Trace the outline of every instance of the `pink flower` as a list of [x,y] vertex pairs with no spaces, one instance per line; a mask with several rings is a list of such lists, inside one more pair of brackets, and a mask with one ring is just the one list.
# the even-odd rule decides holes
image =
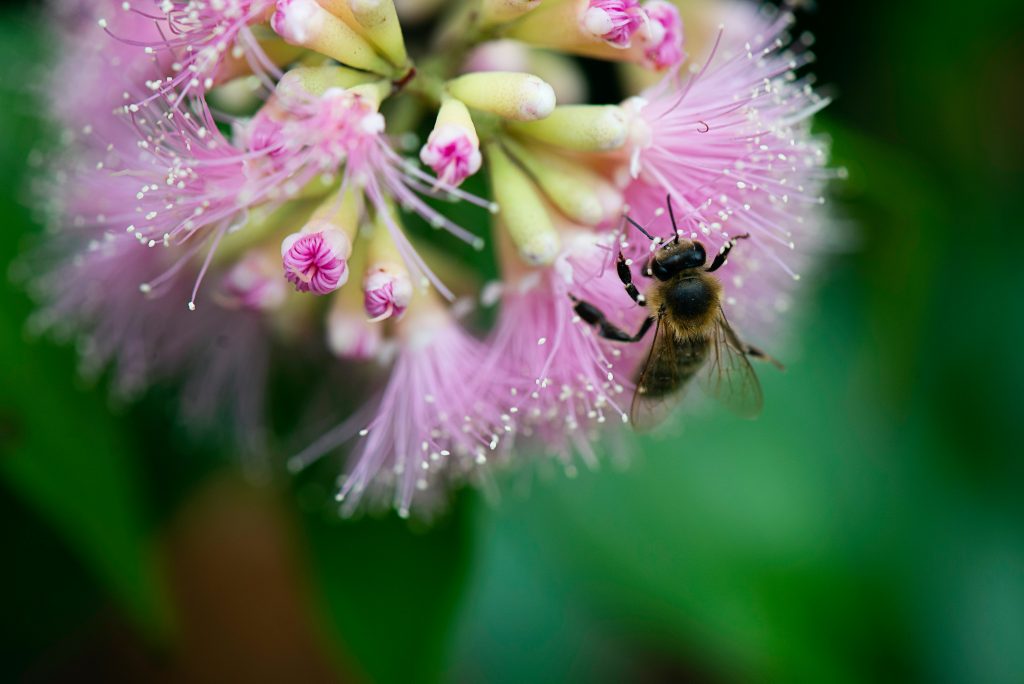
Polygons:
[[[94,378],[109,370],[113,394],[121,400],[133,400],[153,383],[176,383],[182,387],[179,408],[186,427],[205,434],[227,427],[245,451],[252,467],[265,467],[264,401],[266,394],[266,370],[269,363],[268,337],[264,320],[249,309],[211,307],[191,313],[183,307],[168,307],[164,298],[140,294],[139,285],[168,266],[168,256],[164,251],[142,249],[126,235],[107,234],[80,253],[28,275],[31,292],[44,303],[30,323],[36,331],[48,331],[62,339],[73,340],[80,353],[82,374]],[[164,284],[163,291],[175,298],[186,298],[190,285],[189,275],[182,270]]]
[[[808,130],[808,118],[824,104],[794,72],[806,59],[781,50],[785,22],[751,28],[749,40],[721,40],[703,68],[684,74],[682,20],[674,5],[660,0],[586,0],[482,8],[495,32],[467,32],[458,13],[438,24],[438,42],[471,59],[410,56],[399,17],[390,3],[300,0],[69,0],[58,22],[64,47],[44,88],[63,135],[36,187],[54,222],[44,248],[21,266],[41,304],[35,325],[77,342],[86,373],[107,375],[117,396],[135,396],[155,382],[181,389],[181,414],[190,427],[214,428],[228,419],[245,453],[263,449],[265,399],[273,354],[310,380],[285,399],[317,423],[342,406],[358,407],[343,422],[291,461],[296,469],[345,444],[347,464],[337,492],[343,514],[383,500],[404,516],[440,505],[446,488],[486,482],[495,466],[513,466],[545,453],[572,474],[578,457],[590,466],[620,435],[647,345],[609,342],[576,314],[576,300],[585,300],[621,330],[636,332],[649,312],[626,295],[614,265],[620,249],[639,263],[653,246],[633,228],[617,230],[623,212],[669,239],[665,197],[671,196],[680,235],[704,242],[710,256],[738,235],[747,235],[720,272],[729,319],[762,335],[790,302],[792,281],[820,237],[827,150]],[[552,50],[674,72],[659,85],[617,107],[571,102],[586,91],[564,56],[512,47],[523,69],[481,72],[501,46],[480,46],[497,33]],[[492,277],[494,264],[451,242],[452,235],[478,250],[491,238],[501,265],[500,308],[493,327],[488,312],[473,311],[482,278]],[[486,155],[494,202],[458,188],[481,167]],[[417,160],[411,156],[429,120],[434,124]],[[575,96],[554,95],[559,81]],[[203,282],[211,292],[196,305]]]
[[610,235],[576,234],[553,266],[529,272],[514,266],[504,274],[506,281],[498,321],[489,339],[492,363],[517,380],[514,405],[518,433],[536,448],[556,456],[572,472],[572,454],[580,454],[588,464],[595,465],[597,456],[592,446],[602,428],[619,426],[628,420],[633,376],[644,352],[644,345],[625,345],[604,340],[574,314],[572,297],[586,300],[603,310],[615,324],[627,330],[636,330],[647,314],[626,296],[609,257],[618,250]]
[[413,308],[401,323],[398,354],[379,401],[350,418],[291,460],[290,467],[299,469],[347,441],[355,440],[348,473],[342,478],[337,497],[345,513],[352,513],[368,495],[372,503],[390,503],[405,518],[414,506],[422,512],[440,505],[436,483],[458,484],[479,476],[490,461],[500,459],[505,435],[511,431],[511,417],[499,397],[509,397],[509,383],[499,373],[483,378],[479,372],[487,357],[486,347],[465,333],[448,313],[425,301],[426,307]]
[[261,49],[248,27],[268,19],[272,11],[274,0],[148,0],[149,7],[143,10],[135,4],[147,4],[145,0],[135,3],[114,2],[113,12],[122,12],[139,17],[155,26],[159,37],[148,37],[131,30],[121,31],[116,28],[117,16],[99,18],[99,25],[120,42],[145,49],[146,53],[162,58],[166,55],[171,58],[170,74],[148,84],[156,92],[144,101],[173,92],[179,101],[190,95],[200,96],[216,84],[219,70],[229,58],[246,59],[255,73],[280,73]]
[[[731,56],[718,47],[701,72],[677,85],[669,78],[627,104],[636,114],[632,135],[631,179],[625,191],[632,217],[666,240],[672,236],[665,212],[666,194],[672,198],[681,237],[703,241],[709,255],[715,255],[729,238],[748,233],[751,238],[738,245],[728,265],[719,272],[726,292],[725,310],[747,332],[763,335],[773,328],[779,314],[790,308],[793,281],[821,236],[824,185],[835,173],[825,168],[828,155],[827,143],[810,135],[808,119],[825,105],[792,71],[801,65],[801,57],[783,56],[779,36],[791,18],[785,17],[752,37],[743,52]],[[630,228],[631,258],[645,259],[651,243]]]
[[109,40],[97,23],[101,15],[109,16],[109,30],[147,40],[159,41],[161,37],[152,20],[135,13],[121,11],[117,0],[79,0],[73,3],[49,3],[62,12],[55,23],[64,47],[44,84],[46,100],[51,106],[50,114],[77,134],[84,125],[114,136],[119,130],[110,112],[124,103],[125,84],[159,78],[160,69],[140,46]]
[[297,291],[323,295],[338,289],[348,281],[347,259],[351,252],[351,243],[346,233],[328,227],[327,229],[289,235],[283,242],[281,248],[283,264],[286,278],[294,285]]
[[581,17],[580,24],[586,32],[617,48],[629,48],[633,36],[645,20],[643,13],[637,0],[590,0]]

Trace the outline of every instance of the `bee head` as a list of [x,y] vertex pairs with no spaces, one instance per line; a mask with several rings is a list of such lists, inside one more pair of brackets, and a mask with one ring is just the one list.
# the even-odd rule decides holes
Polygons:
[[666,244],[657,251],[652,258],[649,269],[651,274],[659,280],[666,281],[684,271],[703,267],[706,263],[707,258],[705,249],[700,242],[679,242],[675,240]]

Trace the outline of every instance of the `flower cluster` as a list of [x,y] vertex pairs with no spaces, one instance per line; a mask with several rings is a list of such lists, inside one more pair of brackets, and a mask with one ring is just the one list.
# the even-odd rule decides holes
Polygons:
[[[41,185],[56,228],[33,267],[32,287],[41,297],[40,326],[77,338],[87,370],[111,369],[115,389],[131,395],[158,381],[181,383],[188,423],[215,423],[226,414],[250,451],[260,448],[270,366],[280,357],[310,367],[316,386],[288,399],[302,404],[327,395],[342,422],[288,462],[296,470],[343,446],[349,456],[337,493],[346,513],[370,501],[389,501],[402,515],[431,505],[447,485],[485,481],[491,466],[546,452],[568,471],[598,458],[595,441],[622,429],[644,347],[607,341],[574,312],[574,300],[587,300],[623,330],[635,331],[646,314],[625,292],[614,267],[619,253],[640,264],[653,246],[624,216],[667,239],[666,196],[673,202],[679,237],[703,242],[711,255],[742,233],[751,237],[720,272],[731,321],[751,337],[769,340],[779,315],[791,306],[793,282],[822,237],[827,147],[809,132],[809,118],[825,104],[798,73],[811,55],[787,40],[790,15],[771,16],[752,7],[715,33],[694,20],[688,30],[710,46],[688,63],[680,10],[663,0],[471,0],[439,22],[432,37],[403,30],[404,3],[378,0],[80,0],[59,18],[64,48],[54,71],[55,117],[68,131],[66,147]],[[586,104],[586,79],[575,55],[621,63],[659,75],[656,84],[615,104]],[[500,278],[483,282],[495,266]]]

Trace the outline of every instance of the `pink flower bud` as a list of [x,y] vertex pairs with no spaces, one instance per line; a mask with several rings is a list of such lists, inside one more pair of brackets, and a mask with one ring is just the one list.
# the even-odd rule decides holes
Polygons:
[[351,360],[366,360],[376,358],[382,349],[384,343],[381,327],[370,324],[358,311],[350,311],[343,309],[335,309],[330,314],[327,321],[327,344],[332,353],[339,358]]
[[683,31],[682,22],[676,7],[670,3],[662,0],[651,0],[642,7],[649,19],[638,32],[645,44],[645,64],[655,69],[664,69],[679,64],[683,58]]
[[283,129],[283,124],[265,111],[259,111],[246,126],[241,126],[237,133],[250,151],[262,152],[266,151],[272,155],[278,153],[285,146],[286,138]]
[[590,0],[589,5],[582,15],[580,22],[584,31],[617,48],[629,48],[633,34],[640,28],[644,20],[644,15],[636,0]]
[[313,0],[277,0],[276,10],[271,19],[271,27],[279,35],[286,40],[294,44],[304,44],[310,40],[311,34],[315,29],[317,20],[325,11]]
[[482,162],[482,158],[475,135],[457,125],[447,124],[434,129],[420,153],[420,159],[434,171],[441,185],[458,186],[466,178],[479,170]]
[[413,291],[412,284],[408,274],[402,270],[385,266],[381,266],[370,270],[364,280],[363,287],[365,295],[364,306],[367,313],[373,321],[385,320],[392,317],[401,318],[409,304]]
[[297,291],[323,295],[331,292],[342,286],[348,280],[347,259],[351,252],[351,242],[345,232],[327,227],[320,230],[295,233],[286,237],[282,243],[282,257],[286,278],[295,285]]
[[261,253],[250,253],[233,266],[223,279],[221,298],[226,306],[261,311],[273,309],[283,304],[287,293],[285,284],[281,279],[272,255]]

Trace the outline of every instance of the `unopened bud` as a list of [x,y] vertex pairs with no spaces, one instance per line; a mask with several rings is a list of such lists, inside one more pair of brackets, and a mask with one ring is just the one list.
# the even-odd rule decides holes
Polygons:
[[531,265],[544,265],[552,263],[559,251],[560,241],[551,219],[548,208],[536,187],[525,172],[515,164],[497,143],[487,147],[487,156],[494,196],[500,208],[500,217],[523,259]]
[[555,109],[556,101],[555,93],[549,84],[536,76],[527,73],[511,72],[480,72],[462,75],[449,82],[448,90],[451,95],[473,108],[493,113],[504,118],[520,121],[530,121],[547,117]]
[[348,281],[347,257],[351,254],[352,244],[345,232],[325,226],[319,228],[312,226],[308,232],[293,233],[283,240],[281,250],[286,279],[295,285],[296,291],[324,295],[337,289]]
[[644,4],[643,8],[649,19],[638,32],[644,47],[644,65],[654,69],[661,70],[678,65],[683,59],[683,26],[678,10],[674,5],[663,0],[652,0]]
[[364,307],[371,323],[394,317],[399,318],[405,313],[413,294],[413,286],[407,270],[397,262],[373,265],[365,276],[363,283],[364,297]]
[[383,333],[380,327],[369,322],[361,312],[342,307],[334,307],[328,315],[326,327],[328,347],[335,356],[349,360],[367,360],[377,357],[383,345]]
[[632,37],[645,21],[637,0],[590,0],[580,17],[580,24],[584,31],[595,38],[601,40],[614,47],[623,49],[630,47]]
[[480,7],[480,24],[484,27],[490,27],[509,22],[536,8],[540,4],[540,0],[481,0]]
[[607,151],[619,148],[626,143],[628,132],[628,117],[621,107],[614,105],[567,105],[557,107],[548,118],[537,121],[516,123],[511,125],[514,130],[540,141],[568,149],[587,152]]
[[287,287],[280,275],[279,267],[271,254],[267,254],[264,250],[253,250],[231,267],[221,282],[221,291],[216,295],[222,304],[230,308],[240,308],[258,311],[265,311],[275,309],[283,303],[287,295]]
[[371,321],[376,322],[391,318],[400,319],[409,305],[414,290],[412,280],[390,233],[385,216],[379,212],[374,223],[367,250],[368,266],[363,280],[364,308]]
[[420,159],[436,173],[440,185],[458,186],[464,179],[478,171],[482,162],[479,146],[479,141],[469,111],[461,101],[448,97],[441,105],[435,125],[420,153]]
[[558,0],[543,5],[509,26],[505,32],[506,36],[533,45],[600,59],[639,62],[643,61],[643,48],[636,39],[649,21],[636,0]]
[[317,0],[319,4],[336,16],[342,19],[362,37],[377,47],[380,52],[396,67],[404,66],[408,60],[404,40],[395,5],[394,0]]
[[323,8],[314,0],[277,0],[276,11],[271,20],[272,29],[288,42],[323,54],[349,66],[389,76],[393,70],[392,66],[377,53],[372,45],[341,19]]
[[352,244],[357,228],[359,209],[359,195],[350,190],[341,195],[333,196],[321,204],[301,231],[287,236],[282,243],[281,252],[286,278],[295,285],[297,291],[323,295],[339,288],[347,282],[349,276],[347,261],[352,252]]
[[276,88],[277,94],[285,100],[299,98],[305,95],[321,96],[329,90],[334,88],[347,89],[372,82],[378,79],[375,75],[338,65],[325,65],[313,67],[298,67],[287,71],[279,81]]
[[544,193],[563,214],[577,224],[596,226],[620,218],[623,200],[621,192],[611,183],[594,171],[561,155],[509,143],[509,149],[542,189]]

